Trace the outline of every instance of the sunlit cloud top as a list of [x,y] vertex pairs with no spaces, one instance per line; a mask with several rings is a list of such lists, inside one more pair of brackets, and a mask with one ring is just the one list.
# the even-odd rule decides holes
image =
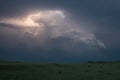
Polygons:
[[[35,13],[36,12],[30,13],[24,17],[19,17],[12,19],[13,18],[9,19],[10,18],[6,19],[6,18],[0,21],[2,23],[6,23],[16,25],[18,25],[22,27],[24,26],[25,27],[39,27],[44,26],[43,22],[47,24],[48,25],[52,25],[50,26],[58,24],[56,22],[56,20],[57,20],[61,18],[65,18],[64,14],[62,14],[64,13],[58,10],[54,10],[56,11],[42,11]],[[38,23],[39,20],[39,25]]]

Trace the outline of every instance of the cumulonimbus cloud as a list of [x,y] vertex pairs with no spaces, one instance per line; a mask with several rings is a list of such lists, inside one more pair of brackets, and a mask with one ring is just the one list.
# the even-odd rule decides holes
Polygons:
[[82,27],[79,27],[81,26],[77,24],[74,21],[69,19],[68,17],[63,11],[59,10],[41,10],[41,11],[30,13],[24,17],[10,18],[5,18],[1,20],[0,19],[0,23],[9,24],[13,25],[20,28],[24,28],[24,32],[27,33],[31,34],[32,35],[37,37],[38,36],[42,34],[40,33],[45,33],[47,34],[43,36],[45,36],[49,34],[49,38],[52,39],[63,37],[66,37],[74,41],[80,42],[90,45],[97,45],[101,47],[106,48],[105,44],[101,41],[97,39],[95,34],[87,30]]

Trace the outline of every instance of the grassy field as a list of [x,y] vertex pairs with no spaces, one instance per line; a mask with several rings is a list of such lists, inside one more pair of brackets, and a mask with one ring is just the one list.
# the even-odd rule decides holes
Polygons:
[[2,62],[1,60],[0,65],[0,80],[120,80],[120,62],[98,62],[90,63],[92,62],[87,63],[77,64],[48,64],[42,63],[44,64],[36,63],[28,63],[12,62]]

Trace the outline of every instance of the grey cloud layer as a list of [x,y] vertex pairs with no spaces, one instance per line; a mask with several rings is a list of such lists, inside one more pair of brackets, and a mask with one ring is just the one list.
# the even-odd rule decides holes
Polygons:
[[[74,18],[75,22],[79,24],[83,23],[82,27],[84,27],[85,28],[83,32],[81,32],[81,26],[76,25],[75,29],[72,28],[74,27],[60,27],[52,28],[51,30],[52,34],[51,38],[58,37],[57,39],[52,39],[54,40],[46,41],[49,35],[40,42],[45,44],[51,49],[47,49],[43,50],[43,47],[39,46],[40,44],[37,43],[38,40],[38,43],[40,39],[37,39],[27,34],[27,36],[23,37],[16,33],[22,33],[23,29],[16,29],[16,26],[5,24],[1,24],[0,35],[1,38],[0,43],[0,50],[2,53],[4,47],[5,47],[5,49],[8,44],[5,42],[13,41],[13,43],[16,42],[15,47],[19,43],[23,45],[22,43],[22,42],[26,44],[33,45],[33,46],[38,45],[34,48],[36,48],[35,53],[40,53],[42,54],[38,56],[41,56],[46,53],[48,55],[47,53],[58,53],[60,54],[54,54],[53,57],[54,55],[61,56],[66,56],[63,54],[67,53],[67,52],[64,51],[60,53],[60,50],[61,51],[59,47],[63,47],[68,50],[68,54],[69,53],[74,54],[78,53],[84,55],[89,55],[93,56],[92,52],[95,56],[93,57],[99,60],[101,59],[112,60],[120,59],[119,57],[120,47],[120,41],[119,37],[120,31],[120,6],[119,7],[120,1],[118,0],[63,0],[18,0],[10,0],[12,1],[6,0],[0,0],[0,18],[11,18],[19,16],[21,16],[26,12],[32,9],[32,10],[37,9],[48,9],[52,10],[59,9],[65,10],[73,14],[69,14],[67,15],[74,16],[71,18],[70,16],[70,19]],[[103,47],[108,47],[104,50],[103,48],[101,49],[97,49],[96,48],[94,53],[94,49],[96,47],[96,44]],[[24,50],[23,46],[22,47],[20,46],[21,47],[16,47],[16,52],[13,51],[13,53],[17,53],[19,49]],[[71,44],[71,41],[69,41],[63,37],[67,37],[71,39],[74,44]],[[3,52],[4,53],[0,56],[5,55],[2,57],[6,58],[6,53],[8,52]],[[102,58],[97,57],[95,54],[100,54]],[[83,42],[81,43],[76,43],[77,41],[75,40],[79,40]],[[82,60],[93,60],[86,57],[87,58]],[[23,39],[24,40],[20,43],[19,39]],[[10,39],[13,38],[16,37],[15,41]],[[35,45],[31,43],[35,40]],[[34,51],[30,51],[29,53],[33,53],[34,55]],[[60,38],[60,34],[64,36]],[[83,58],[79,56],[79,60]],[[71,24],[74,24],[69,21],[67,21]],[[16,34],[10,32],[14,32],[15,30]],[[11,28],[10,27],[14,29],[8,29],[6,28]],[[89,46],[89,45],[93,45],[94,47]],[[23,54],[20,55],[24,55],[25,51]],[[93,53],[92,51],[91,51],[93,48]],[[12,54],[12,51],[8,51],[11,52]],[[105,45],[103,43],[104,41]],[[86,45],[83,44],[87,43],[86,44]],[[55,44],[54,45],[54,46],[51,45]],[[8,58],[10,58],[9,55]],[[69,24],[64,24],[67,25]],[[75,35],[74,37],[72,36]],[[93,43],[95,44],[90,44]]]

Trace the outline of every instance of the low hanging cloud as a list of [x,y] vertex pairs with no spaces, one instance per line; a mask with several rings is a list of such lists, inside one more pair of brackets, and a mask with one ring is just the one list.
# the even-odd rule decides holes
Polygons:
[[27,33],[33,36],[38,37],[48,36],[49,39],[56,39],[62,37],[68,38],[69,39],[74,41],[72,42],[80,42],[88,45],[95,46],[99,46],[103,48],[106,48],[105,44],[100,40],[96,38],[96,35],[88,30],[84,29],[84,26],[82,26],[74,21],[75,20],[71,20],[64,11],[60,10],[42,10],[40,11],[32,12],[27,15],[23,17],[9,18],[5,18],[0,20],[0,24],[1,23],[14,26],[18,28],[22,28],[24,33]]

